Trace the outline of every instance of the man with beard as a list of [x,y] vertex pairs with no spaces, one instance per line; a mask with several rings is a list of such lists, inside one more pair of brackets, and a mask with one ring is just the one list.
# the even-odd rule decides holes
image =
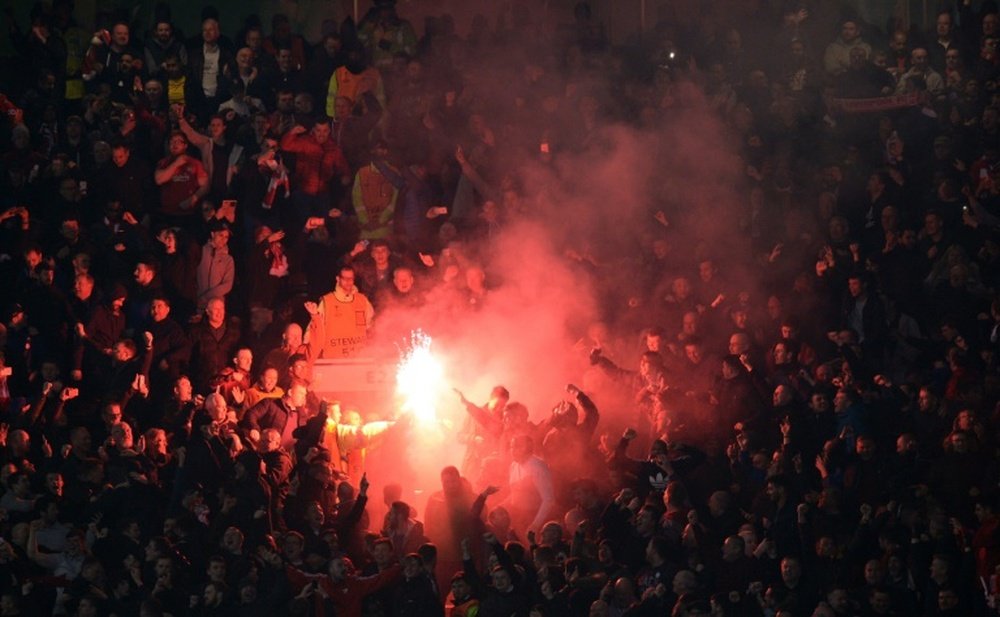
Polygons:
[[160,214],[163,219],[176,222],[183,222],[196,212],[195,207],[210,190],[209,176],[201,162],[187,155],[188,140],[183,132],[176,131],[168,138],[169,156],[160,161],[154,174],[155,183],[160,187]]

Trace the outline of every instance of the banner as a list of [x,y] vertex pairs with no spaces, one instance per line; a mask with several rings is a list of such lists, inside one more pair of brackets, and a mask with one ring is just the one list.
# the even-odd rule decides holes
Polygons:
[[921,93],[912,93],[881,97],[857,99],[837,98],[833,99],[834,106],[845,113],[871,113],[905,108],[919,105],[921,101]]

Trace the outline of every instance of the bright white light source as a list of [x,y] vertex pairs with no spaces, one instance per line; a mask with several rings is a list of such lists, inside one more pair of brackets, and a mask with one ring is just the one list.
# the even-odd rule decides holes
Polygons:
[[401,359],[397,367],[396,382],[396,392],[402,400],[401,411],[412,415],[418,425],[435,424],[437,420],[435,401],[445,386],[443,368],[431,352],[432,339],[421,330],[416,330],[411,333],[408,346],[401,350]]

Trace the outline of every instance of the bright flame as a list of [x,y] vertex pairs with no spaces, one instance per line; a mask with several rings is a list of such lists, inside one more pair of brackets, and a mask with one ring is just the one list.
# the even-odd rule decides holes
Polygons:
[[419,426],[437,423],[437,417],[435,401],[445,385],[443,368],[430,351],[432,339],[421,330],[411,332],[408,347],[402,350],[400,363],[398,364],[396,378],[396,392],[402,399],[401,411],[412,413],[414,419]]

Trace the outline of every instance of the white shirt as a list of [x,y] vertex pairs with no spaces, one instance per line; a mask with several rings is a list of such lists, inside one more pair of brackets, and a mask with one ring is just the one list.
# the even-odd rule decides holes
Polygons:
[[509,471],[509,486],[512,492],[511,499],[516,502],[525,498],[527,493],[534,489],[540,501],[538,508],[529,529],[538,531],[547,522],[551,511],[555,504],[555,497],[551,473],[546,463],[536,456],[532,455],[524,463],[512,462]]
[[202,75],[202,85],[203,91],[206,97],[215,97],[218,87],[220,48],[216,44],[212,50],[205,46],[203,48],[203,53],[204,61]]

